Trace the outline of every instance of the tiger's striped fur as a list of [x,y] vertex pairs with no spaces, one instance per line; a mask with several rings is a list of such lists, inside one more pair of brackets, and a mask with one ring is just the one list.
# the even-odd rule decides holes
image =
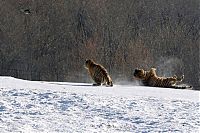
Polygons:
[[113,86],[113,83],[111,78],[106,69],[101,65],[96,63],[92,60],[89,59],[85,61],[85,65],[86,69],[88,69],[89,74],[93,80],[94,80],[96,84],[92,84],[95,86],[98,86],[103,84],[104,85],[109,86]]
[[144,85],[147,86],[157,87],[174,88],[178,88],[176,89],[181,88],[179,89],[191,88],[191,86],[177,86],[177,83],[183,82],[181,81],[184,79],[184,75],[181,76],[183,77],[178,77],[175,75],[172,77],[161,77],[157,76],[156,71],[156,69],[155,68],[151,68],[150,71],[146,71],[142,69],[135,69],[134,75],[137,79],[141,80]]

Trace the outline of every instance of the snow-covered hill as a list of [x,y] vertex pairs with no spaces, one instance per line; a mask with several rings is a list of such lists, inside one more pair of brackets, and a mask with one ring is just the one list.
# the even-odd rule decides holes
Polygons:
[[0,77],[0,132],[21,132],[25,133],[32,132],[67,132],[71,133],[80,132],[104,132],[108,133],[127,132],[181,132],[190,133],[188,132],[198,133],[200,129],[200,95],[199,91],[187,90],[182,90],[159,88],[146,87],[126,85],[116,85],[113,87],[94,87],[89,84],[81,83],[55,82],[29,81],[7,77]]

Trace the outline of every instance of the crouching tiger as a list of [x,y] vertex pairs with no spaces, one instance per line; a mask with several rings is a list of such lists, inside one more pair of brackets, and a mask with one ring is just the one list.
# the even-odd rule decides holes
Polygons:
[[104,85],[109,86],[113,86],[113,84],[112,80],[107,71],[102,65],[96,63],[92,60],[89,59],[85,61],[85,68],[88,69],[89,74],[91,77],[95,82],[96,83],[92,85],[97,86],[99,86],[103,84]]
[[177,85],[177,83],[181,83],[184,78],[184,75],[181,76],[183,77],[178,77],[175,75],[172,77],[161,77],[157,76],[156,71],[156,69],[155,68],[151,68],[150,71],[146,71],[142,69],[135,69],[134,73],[134,77],[137,79],[141,80],[143,84],[143,85],[148,86],[157,87],[174,88],[181,89],[192,88],[192,86],[183,86]]

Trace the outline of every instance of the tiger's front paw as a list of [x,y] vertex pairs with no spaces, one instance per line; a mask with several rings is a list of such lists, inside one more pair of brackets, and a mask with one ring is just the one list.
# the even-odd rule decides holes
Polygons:
[[93,86],[100,86],[102,85],[98,83],[94,83]]

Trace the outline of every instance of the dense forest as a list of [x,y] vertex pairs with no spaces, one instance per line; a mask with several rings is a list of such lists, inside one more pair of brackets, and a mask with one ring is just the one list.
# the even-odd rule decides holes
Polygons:
[[199,42],[200,28],[200,4],[199,0],[0,0],[0,75],[7,75],[30,80],[64,81],[81,82],[91,82],[84,65],[84,60],[90,58],[106,67],[115,83],[122,81],[131,81],[133,76],[133,72],[135,68],[143,68],[148,70],[152,67],[156,67],[158,75],[169,76],[175,75],[180,76],[184,73],[185,77],[184,82],[194,86],[194,89],[200,89],[200,46]]

